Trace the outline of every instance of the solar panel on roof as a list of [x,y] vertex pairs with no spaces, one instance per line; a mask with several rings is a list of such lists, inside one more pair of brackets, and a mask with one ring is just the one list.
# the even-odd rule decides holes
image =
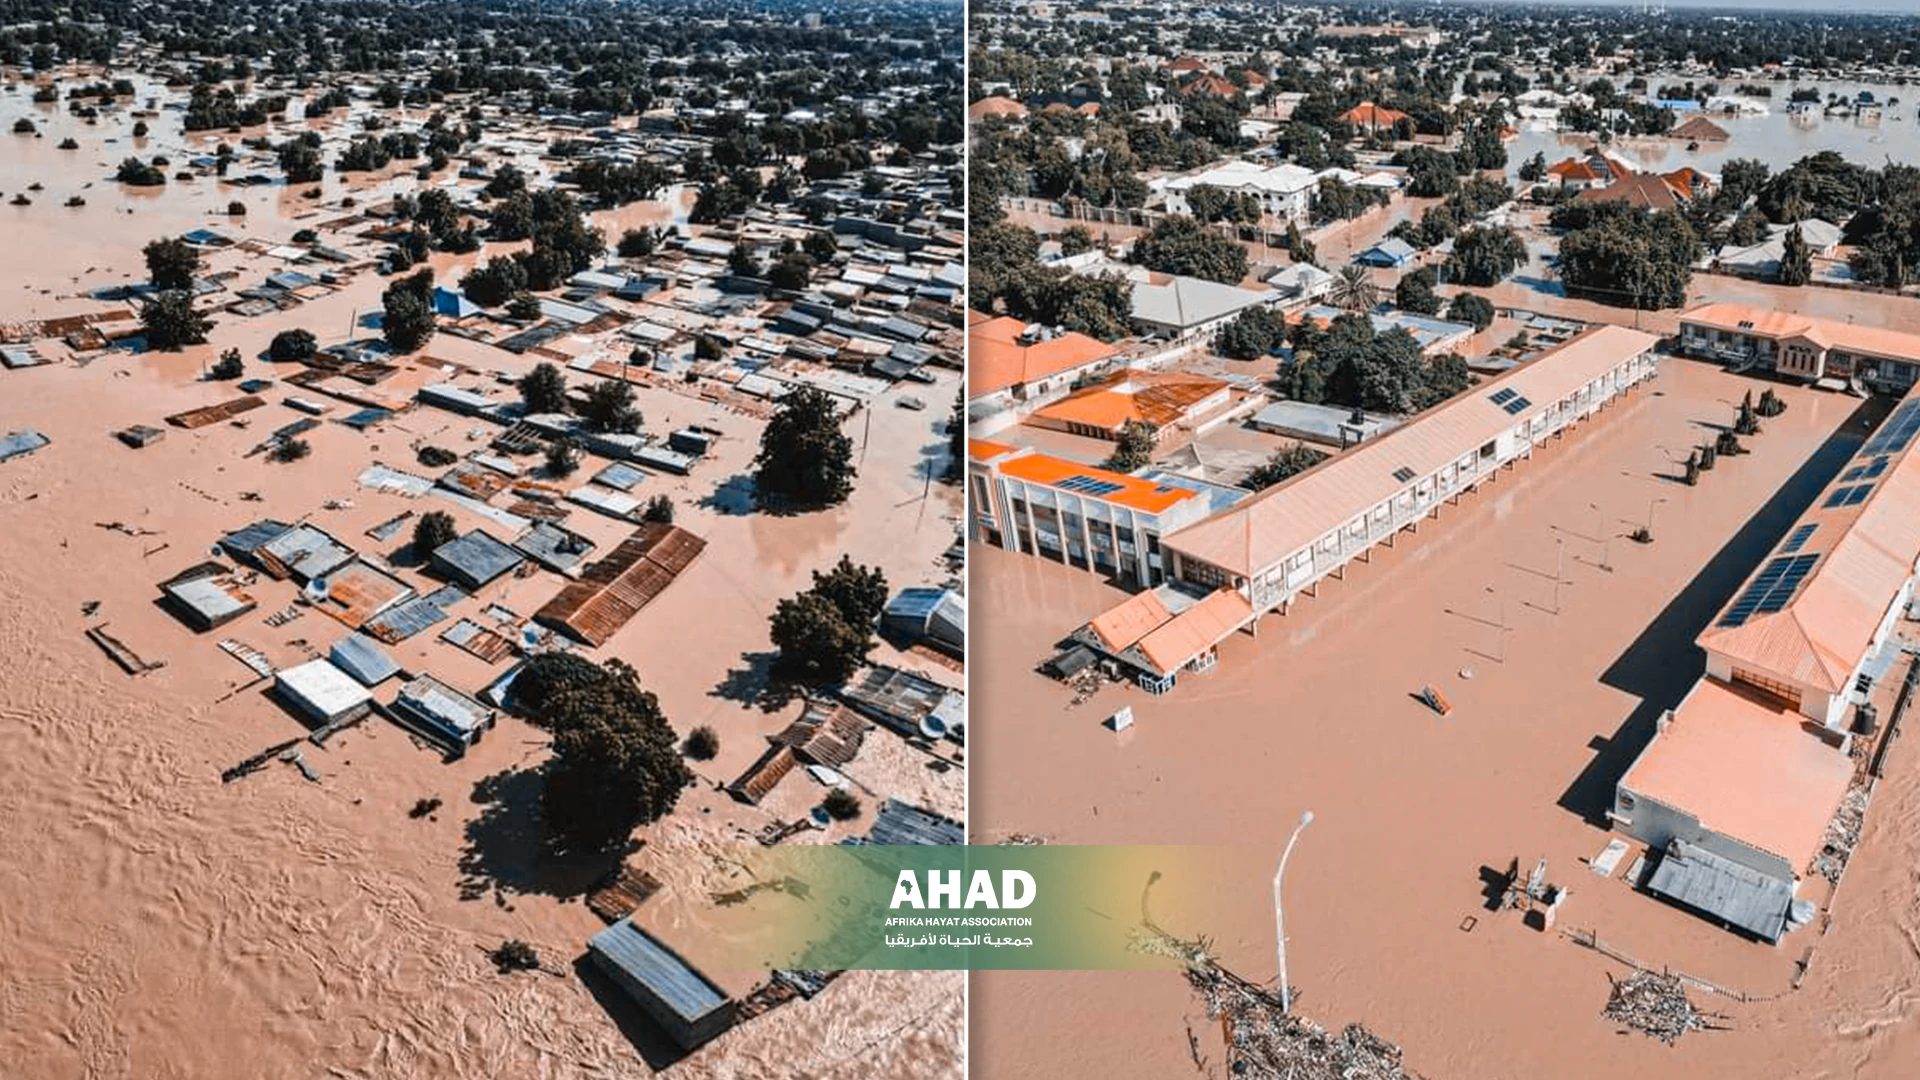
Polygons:
[[1897,408],[1862,448],[1859,456],[1864,457],[1897,453],[1904,450],[1920,430],[1920,401],[1907,401]]
[[1817,529],[1817,524],[1808,524],[1797,527],[1778,551],[1782,554],[1789,554],[1799,550]]
[[1490,395],[1490,400],[1497,405],[1505,405],[1507,401],[1517,396],[1515,391],[1509,388],[1504,388]]
[[1065,490],[1097,496],[1102,496],[1121,490],[1124,485],[1117,483],[1098,479],[1081,474],[1077,474],[1056,485]]
[[1818,553],[1775,557],[1754,577],[1745,590],[1718,622],[1719,627],[1738,627],[1754,614],[1778,612],[1785,607],[1818,560]]
[[1404,483],[1413,480],[1416,474],[1414,470],[1406,466],[1402,466],[1394,471],[1392,475],[1396,480]]
[[1855,487],[1848,493],[1844,506],[1856,506],[1865,500],[1873,488],[1873,484],[1863,484]]
[[1855,488],[1848,486],[1834,488],[1822,505],[1824,510],[1848,505],[1848,500]]
[[1503,405],[1506,412],[1515,415],[1532,405],[1531,400],[1523,396],[1515,396]]

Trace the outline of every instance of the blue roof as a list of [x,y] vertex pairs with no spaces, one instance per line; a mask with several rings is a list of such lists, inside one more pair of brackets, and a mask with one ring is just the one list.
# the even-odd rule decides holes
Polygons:
[[464,317],[480,313],[483,309],[460,293],[443,287],[436,287],[433,296],[433,309],[436,314],[458,317]]

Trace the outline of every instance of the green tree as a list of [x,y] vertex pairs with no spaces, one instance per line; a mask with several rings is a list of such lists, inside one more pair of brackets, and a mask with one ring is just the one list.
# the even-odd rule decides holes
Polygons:
[[454,519],[448,512],[435,510],[426,512],[417,520],[411,536],[411,549],[414,555],[423,560],[436,550],[456,539],[458,534]]
[[552,756],[546,765],[541,815],[555,846],[567,851],[598,851],[626,843],[634,827],[656,821],[670,812],[694,777],[679,753],[678,739],[653,693],[642,689],[636,670],[619,660],[611,660],[583,676],[575,666],[577,658],[561,662],[574,669],[561,679],[544,679],[536,670],[565,654],[545,653],[530,659],[520,678],[547,683],[529,720],[552,734]]
[[643,520],[650,523],[665,524],[672,524],[674,520],[675,510],[672,500],[666,495],[660,494],[654,496],[646,505],[643,512]]
[[1287,326],[1284,315],[1275,310],[1263,307],[1256,307],[1245,310],[1219,332],[1215,345],[1217,352],[1234,359],[1249,360],[1267,355],[1284,343]]
[[1446,264],[1448,279],[1477,287],[1489,287],[1498,283],[1528,261],[1528,254],[1524,243],[1512,229],[1498,226],[1482,226],[1465,229],[1455,237],[1453,253]]
[[805,290],[809,286],[812,269],[812,260],[804,254],[792,253],[781,257],[766,269],[766,278],[774,288],[796,292]]
[[658,238],[656,231],[650,228],[628,230],[623,233],[616,247],[617,254],[623,258],[640,258],[649,256],[654,252]]
[[1395,305],[1402,310],[1421,315],[1436,315],[1441,310],[1442,299],[1435,290],[1438,283],[1438,277],[1431,267],[1421,267],[1402,276],[1395,289]]
[[271,341],[268,351],[269,359],[278,362],[296,362],[313,356],[317,350],[317,338],[308,330],[296,328],[278,332]]
[[1290,445],[1279,449],[1264,463],[1250,472],[1242,482],[1243,486],[1255,491],[1264,490],[1310,468],[1326,458],[1327,454],[1296,441]]
[[217,380],[230,380],[239,378],[244,372],[243,357],[237,348],[230,348],[222,352],[217,363],[212,366],[209,373],[210,377]]
[[763,429],[760,448],[753,462],[756,496],[786,505],[809,508],[839,505],[851,494],[855,474],[852,439],[842,431],[840,417],[832,396],[814,387],[800,387],[783,398],[781,408]]
[[382,293],[383,310],[382,334],[389,347],[397,353],[411,353],[421,348],[434,333],[435,325],[432,303],[433,277],[431,269],[423,269],[413,275],[392,282]]
[[1317,253],[1314,245],[1302,235],[1296,222],[1289,220],[1285,239],[1286,246],[1293,263],[1318,264]]
[[141,315],[145,336],[149,346],[156,349],[177,349],[183,346],[204,343],[213,323],[193,309],[193,296],[185,290],[169,290],[158,293],[142,310]]
[[1157,428],[1147,421],[1128,420],[1123,423],[1115,449],[1106,461],[1104,467],[1117,472],[1129,473],[1150,463],[1156,440]]
[[143,250],[151,284],[158,290],[190,290],[201,266],[201,259],[197,249],[178,238],[161,238],[148,243]]
[[581,416],[594,431],[633,434],[641,429],[643,418],[636,404],[636,394],[631,384],[623,380],[601,379],[590,385],[581,409]]
[[1454,296],[1447,309],[1446,317],[1449,321],[1472,324],[1477,332],[1486,330],[1494,321],[1496,314],[1494,306],[1485,298],[1476,294],[1463,292]]
[[545,458],[545,468],[549,476],[562,478],[572,475],[580,467],[580,458],[571,441],[565,438],[559,438],[547,443]]
[[1790,227],[1783,241],[1783,253],[1778,265],[1778,280],[1780,284],[1790,286],[1806,285],[1812,279],[1812,253],[1798,222]]
[[1357,263],[1349,263],[1337,273],[1330,289],[1329,298],[1335,306],[1345,311],[1355,313],[1365,313],[1373,311],[1379,305],[1379,291],[1368,268]]
[[1239,282],[1249,272],[1249,261],[1245,247],[1189,217],[1175,216],[1160,220],[1148,235],[1135,242],[1133,260],[1152,271],[1200,278],[1229,284]]
[[569,411],[565,377],[558,367],[550,362],[542,361],[520,380],[518,385],[527,414],[547,414],[564,413]]

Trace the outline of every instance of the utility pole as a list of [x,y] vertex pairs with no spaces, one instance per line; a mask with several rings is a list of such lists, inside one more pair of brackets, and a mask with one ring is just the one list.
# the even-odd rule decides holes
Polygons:
[[1301,833],[1315,819],[1312,810],[1305,810],[1281,855],[1273,882],[1273,899],[1276,921],[1278,974],[1283,1015],[1290,1012],[1291,992],[1287,974],[1286,953],[1286,940],[1281,900],[1282,880],[1288,859]]
[[1556,569],[1554,581],[1554,613],[1557,615],[1561,613],[1560,590],[1564,575],[1564,540],[1556,536]]
[[1610,564],[1610,540],[1605,523],[1605,515],[1597,503],[1593,503],[1589,506],[1596,511],[1596,534],[1602,544],[1602,555],[1600,567],[1603,571],[1612,572],[1612,568]]

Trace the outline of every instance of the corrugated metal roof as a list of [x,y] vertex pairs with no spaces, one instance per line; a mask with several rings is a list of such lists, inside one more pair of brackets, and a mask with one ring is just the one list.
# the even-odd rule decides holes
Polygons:
[[[1920,556],[1920,456],[1912,446],[1920,441],[1920,387],[1915,388],[1881,427],[1887,439],[1876,433],[1788,534],[1800,542],[1782,546],[1777,554],[1816,558],[1798,587],[1782,586],[1786,598],[1755,606],[1754,589],[1779,559],[1767,559],[1697,641],[1703,649],[1726,656],[1739,666],[1833,693],[1842,692],[1871,647],[1884,615],[1902,590]],[[1856,502],[1837,501],[1841,493],[1871,485]],[[1909,442],[1898,444],[1897,432],[1904,431]]]
[[303,583],[330,573],[355,558],[355,551],[315,526],[301,523],[289,529],[260,546],[257,556],[268,573],[281,578],[291,577]]
[[1656,867],[1646,886],[1651,891],[1740,928],[1772,943],[1783,934],[1794,891],[1790,881],[1769,876],[1678,840]]
[[390,644],[403,640],[427,629],[449,617],[447,608],[468,596],[465,591],[454,585],[446,585],[432,593],[403,602],[369,620],[362,628],[366,633],[380,641]]
[[327,718],[337,717],[369,703],[372,696],[358,682],[325,659],[316,659],[279,672],[276,678],[279,691],[295,704],[316,717]]
[[468,742],[493,719],[495,711],[429,675],[421,675],[404,686],[395,700],[395,709],[408,714],[447,734]]
[[593,550],[595,545],[587,538],[551,523],[537,521],[530,530],[514,541],[516,549],[546,568],[563,573],[584,560]]
[[435,549],[431,556],[432,566],[471,589],[476,589],[512,570],[525,560],[514,548],[479,529],[475,529]]
[[675,953],[632,922],[629,916],[595,935],[589,942],[590,949],[627,979],[643,989],[687,1024],[691,1024],[726,1005],[727,995]]
[[50,440],[44,435],[32,429],[8,434],[0,438],[0,462],[30,453],[49,445]]
[[266,544],[287,532],[292,527],[287,523],[272,519],[262,519],[222,536],[218,545],[231,556],[257,564],[257,552]]
[[336,643],[329,652],[329,661],[365,686],[375,686],[399,672],[399,667],[395,661],[381,650],[373,640],[363,634],[355,633]]
[[569,584],[534,616],[537,622],[565,631],[593,645],[603,644],[652,599],[664,591],[704,548],[707,541],[677,526],[645,522],[604,558],[586,568],[580,580]]
[[896,799],[888,799],[881,807],[866,838],[868,843],[879,845],[959,845],[965,843],[965,829],[963,823]]

